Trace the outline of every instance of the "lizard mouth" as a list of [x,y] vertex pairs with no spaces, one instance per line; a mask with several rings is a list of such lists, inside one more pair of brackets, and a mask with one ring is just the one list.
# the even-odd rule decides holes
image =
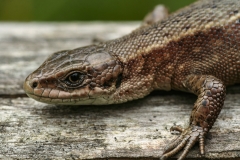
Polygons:
[[91,98],[93,99],[85,98],[86,99],[80,98],[64,98],[66,99],[62,98],[53,98],[47,97],[36,95],[32,93],[26,91],[26,93],[28,96],[28,97],[32,98],[37,101],[40,102],[47,103],[47,104],[64,105],[89,105],[93,104],[96,99]]
[[78,93],[71,93],[63,91],[57,90],[59,89],[43,88],[39,88],[35,86],[37,86],[37,82],[31,79],[32,78],[27,78],[23,85],[23,88],[26,93],[29,97],[34,99],[37,101],[49,104],[69,105],[94,105],[95,103],[99,103],[101,102],[105,104],[107,100],[103,98],[99,98],[89,97],[89,92],[87,88],[86,89],[82,94]]

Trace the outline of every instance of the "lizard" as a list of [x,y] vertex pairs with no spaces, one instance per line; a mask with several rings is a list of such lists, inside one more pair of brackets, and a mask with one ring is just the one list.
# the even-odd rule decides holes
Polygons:
[[160,159],[166,159],[183,150],[178,160],[184,159],[193,146],[198,142],[201,155],[205,155],[205,137],[212,127],[218,116],[224,104],[224,100],[226,95],[226,86],[235,84],[240,82],[240,0],[200,0],[170,15],[166,19],[135,30],[131,33],[120,38],[71,50],[65,50],[54,53],[46,59],[41,66],[28,76],[25,81],[23,87],[28,96],[38,101],[51,104],[72,105],[100,105],[122,103],[144,97],[154,90],[178,90],[192,93],[197,95],[197,99],[193,106],[190,118],[189,125],[185,128],[178,126],[172,126],[171,131],[180,131],[180,136],[166,146]]

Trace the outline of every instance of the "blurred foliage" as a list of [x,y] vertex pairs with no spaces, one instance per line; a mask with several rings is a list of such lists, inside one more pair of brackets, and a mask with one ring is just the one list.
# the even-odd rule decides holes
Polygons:
[[170,13],[197,0],[131,0],[0,0],[0,20],[3,21],[76,21],[99,20],[122,20],[141,20],[148,12],[152,10],[155,5],[159,4],[163,4],[169,8]]

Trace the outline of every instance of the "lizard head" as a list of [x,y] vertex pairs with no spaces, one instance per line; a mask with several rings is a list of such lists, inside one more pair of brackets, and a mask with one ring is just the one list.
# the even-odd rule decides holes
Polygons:
[[94,45],[90,45],[92,46],[83,47],[72,50],[61,51],[53,54],[36,70],[27,77],[24,83],[23,87],[28,96],[38,101],[46,103],[50,103],[68,105],[68,104],[75,105],[108,104],[113,103],[109,97],[113,94],[119,86],[121,82],[123,69],[121,63],[116,58],[109,54],[104,47],[99,47]]

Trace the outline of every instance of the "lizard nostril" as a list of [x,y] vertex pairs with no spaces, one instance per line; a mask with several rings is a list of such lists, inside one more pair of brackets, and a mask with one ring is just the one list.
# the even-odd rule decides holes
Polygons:
[[33,89],[37,87],[38,85],[38,81],[37,83],[36,81],[32,83],[32,87]]

